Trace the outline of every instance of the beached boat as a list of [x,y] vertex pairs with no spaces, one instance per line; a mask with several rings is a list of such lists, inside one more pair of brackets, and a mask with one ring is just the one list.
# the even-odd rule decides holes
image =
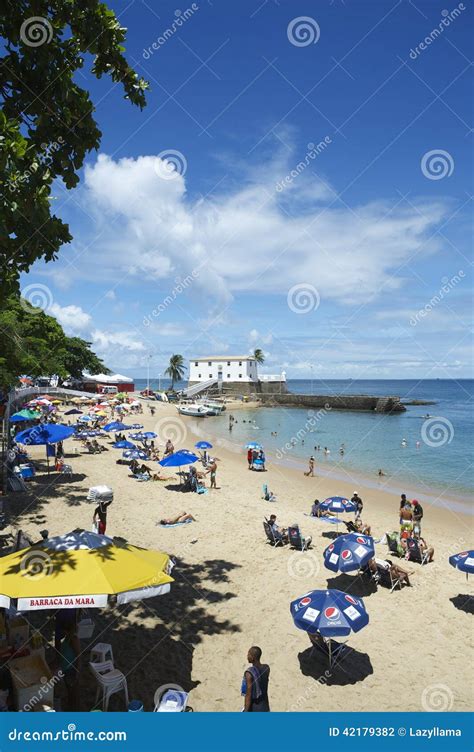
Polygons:
[[183,415],[194,417],[205,417],[209,415],[209,411],[207,407],[201,404],[195,404],[181,405],[177,407],[179,413]]
[[202,405],[208,409],[208,414],[212,416],[220,415],[226,408],[224,403],[214,400],[203,398],[198,400],[197,404]]

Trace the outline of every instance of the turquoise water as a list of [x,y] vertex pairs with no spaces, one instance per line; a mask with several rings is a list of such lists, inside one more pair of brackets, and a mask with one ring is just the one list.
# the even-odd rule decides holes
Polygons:
[[[326,411],[289,408],[259,408],[255,410],[239,410],[234,412],[235,422],[232,432],[228,432],[229,410],[220,416],[199,423],[199,433],[222,438],[239,448],[251,439],[262,443],[268,453],[281,462],[301,467],[305,465],[310,454],[315,455],[317,473],[343,476],[359,472],[379,484],[378,469],[382,469],[390,481],[397,480],[421,495],[435,488],[466,499],[473,491],[472,409],[474,396],[474,381],[351,381],[310,382],[301,380],[288,382],[289,390],[296,393],[398,395],[403,398],[435,400],[437,404],[426,406],[408,406],[405,413],[390,415],[361,412]],[[346,446],[343,457],[338,451],[342,443]],[[324,456],[323,447],[329,448],[330,454]],[[422,419],[427,413],[434,417],[427,420]],[[321,451],[314,449],[320,444]]]

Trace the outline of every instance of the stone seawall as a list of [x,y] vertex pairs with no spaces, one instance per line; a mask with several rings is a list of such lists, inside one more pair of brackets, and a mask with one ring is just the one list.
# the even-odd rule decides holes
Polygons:
[[262,404],[269,407],[282,405],[309,409],[314,408],[321,408],[343,410],[367,411],[387,413],[404,412],[406,409],[398,396],[390,396],[384,397],[365,395],[309,395],[289,394],[260,394],[254,395]]

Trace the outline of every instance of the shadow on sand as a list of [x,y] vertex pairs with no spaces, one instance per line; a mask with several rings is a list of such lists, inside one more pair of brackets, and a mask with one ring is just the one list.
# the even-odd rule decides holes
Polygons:
[[[330,669],[327,653],[317,648],[309,647],[298,655],[302,675],[311,677],[322,684],[344,686],[362,681],[374,672],[369,656],[365,653],[356,650],[347,645]],[[340,643],[333,640],[332,647],[334,651]]]

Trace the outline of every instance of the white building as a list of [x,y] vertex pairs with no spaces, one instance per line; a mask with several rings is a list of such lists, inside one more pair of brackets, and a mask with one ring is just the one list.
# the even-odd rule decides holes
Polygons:
[[212,379],[217,380],[221,378],[223,383],[232,382],[252,383],[257,384],[259,379],[257,368],[257,363],[254,357],[246,355],[247,356],[215,356],[201,357],[190,361],[189,372],[189,383],[196,383],[208,381]]

